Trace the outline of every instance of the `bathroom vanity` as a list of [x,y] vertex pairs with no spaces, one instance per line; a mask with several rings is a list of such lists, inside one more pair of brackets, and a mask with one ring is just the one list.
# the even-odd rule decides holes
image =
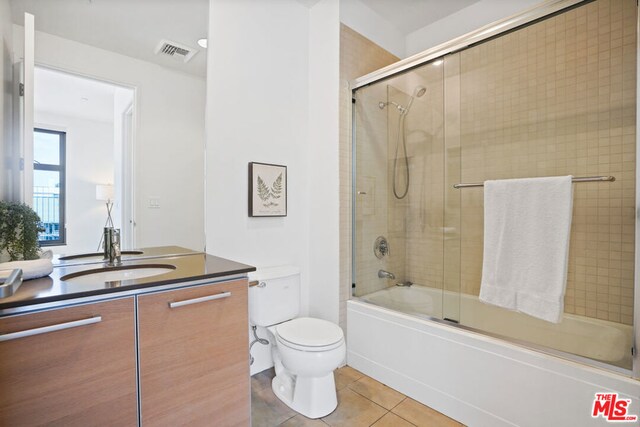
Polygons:
[[[118,281],[93,280],[91,275],[76,274],[98,269],[104,270],[104,264],[66,265],[60,262],[50,277],[25,282],[14,296],[0,300],[0,425],[86,425],[93,424],[126,426],[145,425],[250,425],[250,397],[247,325],[247,273],[256,268],[202,253],[185,254],[153,258],[135,257],[122,263],[125,271],[147,265],[169,265],[174,267],[154,276]],[[65,279],[75,274],[77,280]]]

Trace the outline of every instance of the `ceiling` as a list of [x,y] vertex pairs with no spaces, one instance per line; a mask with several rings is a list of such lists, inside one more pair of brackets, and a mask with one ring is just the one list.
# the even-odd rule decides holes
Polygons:
[[34,94],[34,109],[37,117],[39,113],[52,113],[59,115],[112,123],[114,119],[114,95],[118,87],[113,85],[44,68],[36,67],[34,74],[34,85],[37,89]]
[[[22,25],[24,11],[35,15],[36,30],[48,33],[161,65],[202,77],[206,77],[206,57],[205,50],[197,45],[197,39],[208,37],[208,0],[11,0],[12,17],[14,23]],[[163,38],[198,50],[197,54],[187,63],[170,57],[163,57],[155,54],[155,49]]]
[[406,35],[418,29],[430,24],[473,4],[480,0],[368,0],[360,0],[366,5],[397,28],[402,34]]
[[[206,50],[197,45],[197,39],[208,37],[208,0],[10,0],[14,24],[22,24],[24,11],[34,14],[37,30],[168,67],[202,77],[206,76]],[[389,22],[405,35],[479,1],[474,0],[341,0],[346,1],[360,1]],[[197,53],[187,64],[174,58],[155,55],[155,49],[163,38],[196,49]],[[319,0],[298,0],[303,6],[312,7]],[[254,0],[259,1],[275,1],[271,0]]]
[[[340,0],[343,2],[358,2],[366,6],[375,12],[399,30],[401,34],[406,35],[418,29],[428,25],[475,3],[481,0]],[[298,2],[309,8],[313,7],[320,0],[298,0]]]

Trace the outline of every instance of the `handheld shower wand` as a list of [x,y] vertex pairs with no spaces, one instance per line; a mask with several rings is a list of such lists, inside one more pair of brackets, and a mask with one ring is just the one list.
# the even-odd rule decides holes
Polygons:
[[[393,190],[394,196],[398,199],[403,199],[407,195],[409,187],[410,176],[406,146],[405,118],[408,114],[412,106],[415,99],[423,96],[426,92],[426,88],[423,86],[416,86],[406,107],[393,101],[381,102],[378,105],[380,109],[384,109],[387,105],[394,105],[400,113],[396,143],[396,147],[393,170]],[[400,145],[402,140],[402,148],[404,152],[405,168],[405,185],[403,191],[399,192],[397,188],[397,164]]]

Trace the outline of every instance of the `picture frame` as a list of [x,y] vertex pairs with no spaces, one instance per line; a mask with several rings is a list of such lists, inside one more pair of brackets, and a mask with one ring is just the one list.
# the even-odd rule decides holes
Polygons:
[[287,217],[287,166],[256,162],[250,162],[248,166],[248,180],[249,184],[248,199],[248,213],[249,217]]

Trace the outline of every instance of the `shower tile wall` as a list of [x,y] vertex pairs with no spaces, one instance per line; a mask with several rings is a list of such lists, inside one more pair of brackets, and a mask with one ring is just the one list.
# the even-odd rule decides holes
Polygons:
[[[349,81],[400,60],[398,58],[345,25],[341,25],[340,32],[340,170],[340,302],[339,319],[341,328],[346,329],[346,302],[350,296],[352,279],[351,274],[351,152],[351,114],[352,108]],[[386,221],[361,233],[362,245],[371,247],[368,256],[373,257],[372,249],[374,241],[377,235],[386,233]],[[375,196],[372,191],[368,196],[366,209],[370,212],[376,208]],[[383,182],[366,181],[367,187],[382,185]],[[374,274],[375,265],[368,265],[368,275]],[[386,137],[386,124],[380,131],[381,136]],[[376,276],[369,279],[373,283],[378,280]],[[385,169],[381,163],[380,169]],[[378,100],[371,100],[377,104]],[[375,130],[371,129],[374,135]]]
[[[387,140],[388,160],[387,165],[389,188],[387,200],[388,204],[390,236],[401,246],[396,249],[402,256],[394,270],[399,280],[407,280],[421,285],[443,289],[443,268],[444,264],[443,239],[444,210],[443,206],[444,172],[443,70],[441,65],[427,65],[410,73],[398,76],[388,82],[388,99],[405,106],[410,102],[410,97],[417,86],[426,87],[426,93],[421,97],[415,98],[410,111],[405,120],[405,132],[410,174],[410,183],[406,197],[402,199],[395,199],[392,190],[394,163],[398,138],[398,123],[400,116],[395,108],[387,108],[388,135]],[[402,194],[404,187],[404,167],[403,152],[399,151],[397,165],[397,185],[398,193]]]
[[[634,275],[636,107],[636,0],[598,0],[458,53],[460,74],[460,182],[476,182],[491,179],[563,175],[585,176],[614,175],[616,182],[574,184],[574,211],[570,247],[569,271],[565,305],[566,312],[632,325]],[[461,225],[461,292],[477,295],[479,291],[483,252],[483,193],[481,188],[460,189],[462,214]],[[454,184],[448,174],[447,186]]]

